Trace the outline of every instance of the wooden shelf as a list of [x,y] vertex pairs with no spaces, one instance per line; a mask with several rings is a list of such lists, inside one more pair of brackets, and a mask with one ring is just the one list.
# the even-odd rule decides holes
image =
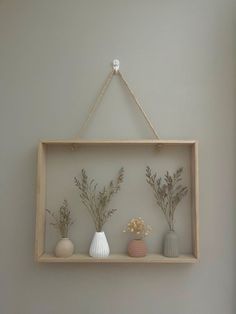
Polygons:
[[89,256],[85,254],[75,254],[70,257],[66,258],[59,258],[54,256],[50,254],[44,254],[38,258],[38,262],[55,263],[144,263],[171,263],[169,264],[176,263],[195,263],[199,260],[191,254],[187,255],[181,255],[175,258],[169,258],[159,254],[150,254],[145,257],[138,258],[130,257],[125,254],[113,254],[106,258],[94,258]]
[[[148,263],[196,263],[199,259],[199,193],[198,170],[198,142],[194,140],[78,140],[74,140],[49,140],[41,141],[38,147],[37,192],[36,230],[35,235],[35,259],[38,262],[53,263]],[[182,255],[176,258],[168,258],[158,254],[150,254],[143,258],[133,258],[123,254],[117,254],[111,255],[107,258],[101,259],[93,258],[85,254],[76,254],[68,258],[58,258],[52,255],[45,253],[45,224],[46,182],[46,162],[47,148],[53,146],[65,146],[63,145],[75,148],[78,146],[87,145],[103,146],[110,145],[125,145],[130,146],[151,145],[161,147],[166,145],[175,146],[188,146],[191,150],[191,170],[192,192],[192,246],[193,250],[192,254]]]

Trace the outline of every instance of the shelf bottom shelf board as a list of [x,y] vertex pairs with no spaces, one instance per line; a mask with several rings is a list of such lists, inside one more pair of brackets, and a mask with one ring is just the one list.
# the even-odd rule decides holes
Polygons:
[[134,258],[136,257],[131,257],[125,254],[112,254],[105,258],[93,258],[86,254],[75,254],[67,258],[58,258],[53,255],[49,254],[44,254],[38,258],[37,262],[52,263],[172,263],[170,264],[177,263],[195,263],[199,260],[191,254],[181,255],[177,257],[173,258],[166,257],[160,254],[149,254],[144,257]]

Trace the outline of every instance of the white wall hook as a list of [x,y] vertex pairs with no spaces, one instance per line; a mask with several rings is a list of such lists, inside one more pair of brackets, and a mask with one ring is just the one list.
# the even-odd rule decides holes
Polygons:
[[114,72],[118,72],[120,64],[120,61],[118,59],[114,59],[113,62],[113,69],[116,71]]

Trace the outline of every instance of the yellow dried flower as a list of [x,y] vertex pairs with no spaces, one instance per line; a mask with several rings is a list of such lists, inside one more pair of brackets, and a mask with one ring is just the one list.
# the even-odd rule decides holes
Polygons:
[[136,218],[133,218],[129,221],[125,230],[125,231],[129,232],[134,233],[139,237],[137,238],[142,238],[148,235],[152,229],[150,225],[145,225],[145,224],[144,220],[140,217]]

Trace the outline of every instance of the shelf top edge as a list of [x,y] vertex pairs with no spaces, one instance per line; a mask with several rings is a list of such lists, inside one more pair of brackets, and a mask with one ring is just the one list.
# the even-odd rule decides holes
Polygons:
[[41,144],[52,145],[57,145],[55,144],[62,145],[73,145],[73,144],[77,145],[79,144],[84,145],[109,144],[114,144],[118,145],[127,144],[155,144],[166,144],[170,145],[183,144],[191,144],[189,145],[195,144],[199,141],[195,140],[156,140],[158,139],[150,140],[97,140],[93,139],[91,140],[74,139],[70,140],[44,140],[40,141]]

